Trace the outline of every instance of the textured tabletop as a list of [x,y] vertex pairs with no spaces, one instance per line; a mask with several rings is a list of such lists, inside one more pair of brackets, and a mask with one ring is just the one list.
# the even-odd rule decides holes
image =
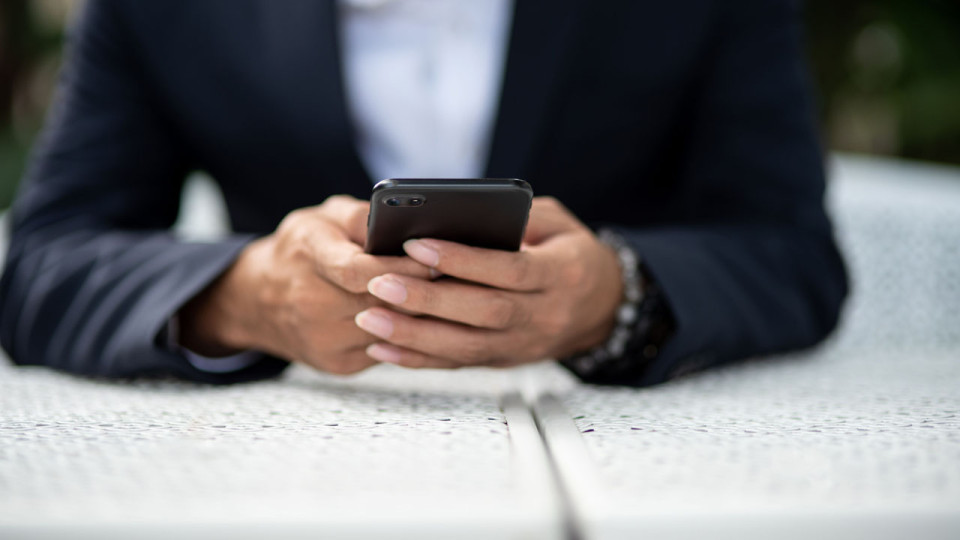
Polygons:
[[[337,378],[295,368],[278,381],[218,388],[171,382],[116,383],[79,379],[37,368],[17,370],[0,361],[0,530],[29,530],[72,537],[78,528],[94,537],[107,533],[122,537],[125,530],[144,524],[159,528],[158,536],[223,530],[225,536],[272,526],[288,534],[345,533],[362,536],[446,537],[454,530],[478,537],[558,537],[560,518],[535,428],[497,395],[510,395],[514,374],[481,370],[417,373],[387,366],[353,378]],[[531,435],[535,444],[515,447]]]
[[666,538],[733,537],[794,537],[931,538],[960,538],[960,170],[849,157],[835,161],[829,201],[848,262],[853,291],[840,328],[827,344],[812,352],[754,361],[692,376],[653,389],[609,389],[581,386],[540,403],[539,414],[558,467],[581,514],[584,528],[595,537],[633,538],[640,534]]
[[[700,522],[695,530],[726,529],[715,518],[739,516],[737,527],[752,523],[760,528],[764,516],[789,516],[809,526],[813,516],[845,518],[867,536],[895,538],[925,522],[943,537],[960,533],[960,364],[955,355],[836,355],[823,352],[756,362],[691,377],[671,385],[647,390],[580,388],[561,397],[562,406],[573,416],[586,450],[562,463],[573,478],[586,480],[572,486],[594,523],[593,530],[637,532],[681,516]],[[902,516],[900,525],[885,522],[893,516]],[[897,534],[885,535],[884,527],[896,527]],[[811,529],[801,529],[803,538]]]
[[[513,370],[413,371],[385,366],[345,379],[297,368],[275,381],[221,388],[170,382],[109,382],[75,378],[37,368],[15,369],[0,357],[0,538],[246,537],[566,538],[773,538],[960,539],[960,171],[849,156],[835,161],[829,201],[853,279],[853,292],[838,334],[816,351],[731,365],[649,389],[603,388],[580,385],[553,363]],[[207,238],[223,231],[222,214],[202,183],[193,183],[179,231]]]

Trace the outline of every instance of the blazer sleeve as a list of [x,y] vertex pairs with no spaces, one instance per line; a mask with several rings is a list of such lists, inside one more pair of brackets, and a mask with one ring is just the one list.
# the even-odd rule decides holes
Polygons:
[[234,373],[212,373],[196,369],[181,353],[164,346],[162,333],[171,315],[219,275],[233,262],[250,238],[237,236],[210,243],[187,243],[168,232],[178,213],[180,190],[191,161],[151,92],[144,66],[138,62],[125,23],[113,4],[102,0],[90,0],[73,31],[69,52],[53,107],[12,210],[13,229],[8,257],[0,284],[0,343],[17,364],[40,364],[80,374],[116,377],[165,374],[214,384],[263,378],[279,373],[287,363],[268,357]]
[[806,347],[823,339],[835,326],[847,289],[846,274],[823,203],[825,178],[801,48],[801,30],[795,1],[757,0],[746,2],[716,2],[716,26],[691,103],[693,120],[684,155],[680,181],[688,201],[688,219],[655,228],[622,230],[640,256],[646,269],[661,287],[675,323],[675,333],[652,363],[620,383],[640,385],[659,383],[676,375],[735,359]]

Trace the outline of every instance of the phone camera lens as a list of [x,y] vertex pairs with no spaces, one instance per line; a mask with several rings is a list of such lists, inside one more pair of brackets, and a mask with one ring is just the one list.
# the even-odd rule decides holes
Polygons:
[[401,202],[401,199],[394,197],[395,198],[390,198],[385,200],[385,204],[389,206],[394,206],[392,207],[400,206]]
[[419,206],[423,204],[423,199],[419,198],[411,198],[408,203],[412,206]]

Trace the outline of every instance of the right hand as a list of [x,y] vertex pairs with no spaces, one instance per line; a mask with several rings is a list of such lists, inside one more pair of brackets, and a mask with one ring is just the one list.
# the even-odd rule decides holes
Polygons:
[[329,198],[320,205],[292,211],[281,223],[275,232],[248,245],[235,262],[222,276],[180,310],[181,345],[204,356],[222,356],[245,350],[259,350],[292,361],[306,364],[323,371],[344,374],[360,371],[376,363],[364,351],[376,338],[359,329],[353,321],[356,314],[370,307],[383,304],[367,292],[367,281],[386,272],[430,279],[430,269],[407,257],[372,256],[363,252],[369,203],[347,196],[338,195]]

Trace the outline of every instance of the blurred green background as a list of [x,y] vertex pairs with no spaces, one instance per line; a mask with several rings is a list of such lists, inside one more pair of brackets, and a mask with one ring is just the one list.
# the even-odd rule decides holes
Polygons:
[[[831,149],[960,164],[960,0],[806,0],[805,5],[809,58],[818,93],[824,139]],[[55,84],[66,27],[77,10],[80,0],[0,0],[0,209],[8,207],[26,163],[30,145],[38,133]]]

